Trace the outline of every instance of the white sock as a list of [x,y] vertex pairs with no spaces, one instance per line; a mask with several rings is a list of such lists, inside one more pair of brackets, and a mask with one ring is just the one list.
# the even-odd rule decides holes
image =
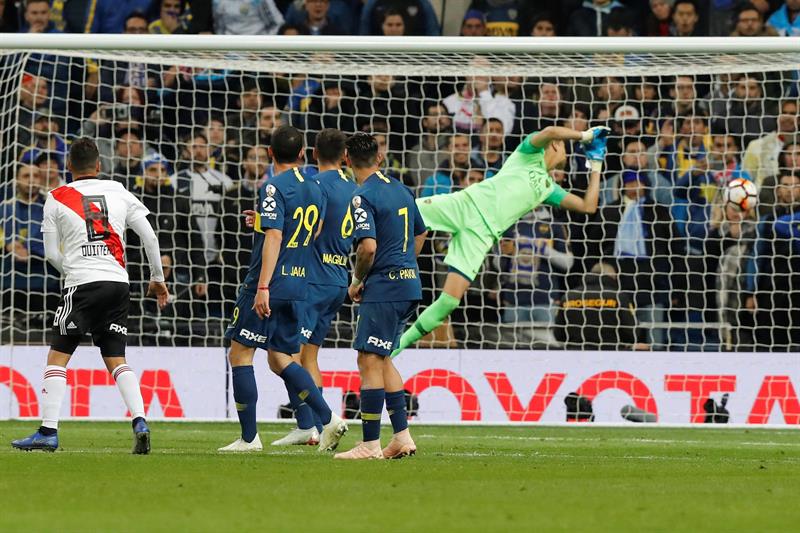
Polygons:
[[122,397],[133,419],[140,417],[145,417],[145,413],[142,396],[137,377],[127,364],[121,364],[114,369],[112,373]]
[[58,429],[59,417],[64,395],[66,391],[66,368],[61,366],[53,365],[47,365],[45,369],[43,384],[42,399],[42,409],[43,413],[42,426],[53,429]]

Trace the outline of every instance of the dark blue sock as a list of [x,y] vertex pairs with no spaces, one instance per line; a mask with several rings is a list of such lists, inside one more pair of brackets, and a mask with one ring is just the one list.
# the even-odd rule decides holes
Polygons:
[[293,361],[281,372],[280,377],[297,391],[299,399],[307,404],[320,418],[323,425],[328,424],[331,419],[331,410],[324,400],[319,390],[308,372],[303,367]]
[[386,408],[391,421],[394,433],[397,433],[408,428],[408,423],[406,407],[405,392],[401,390],[394,392],[387,392],[385,395]]
[[[319,416],[309,408],[309,411],[313,414],[314,424],[318,431],[319,432],[321,433],[323,429],[323,425],[321,420]],[[321,395],[323,394],[323,387],[318,387],[318,389]]]
[[256,407],[258,396],[257,388],[253,366],[240,366],[232,368],[233,380],[234,398],[242,432],[242,439],[247,442],[252,442],[257,433],[256,420]]
[[361,389],[361,411],[363,438],[364,442],[379,440],[380,436],[380,429],[381,415],[385,399],[385,389]]
[[285,386],[288,394],[290,404],[293,409],[298,428],[303,429],[309,429],[314,426],[314,413],[308,405],[300,399],[296,391],[289,383],[285,382]]

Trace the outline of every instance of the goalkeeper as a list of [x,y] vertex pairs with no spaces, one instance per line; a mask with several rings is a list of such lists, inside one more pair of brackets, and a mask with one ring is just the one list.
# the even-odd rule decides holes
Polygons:
[[[506,229],[542,203],[555,207],[588,214],[595,213],[598,204],[599,184],[609,128],[595,127],[582,132],[563,127],[551,126],[528,136],[517,148],[494,177],[455,193],[417,199],[416,203],[428,230],[447,232],[452,236],[444,262],[449,268],[442,294],[420,314],[415,322],[402,336],[399,344],[392,354],[392,358],[442,324],[455,309],[480,269],[487,254]],[[592,173],[584,198],[568,192],[555,183],[548,173],[551,168],[563,168],[566,161],[565,140],[581,141]]]

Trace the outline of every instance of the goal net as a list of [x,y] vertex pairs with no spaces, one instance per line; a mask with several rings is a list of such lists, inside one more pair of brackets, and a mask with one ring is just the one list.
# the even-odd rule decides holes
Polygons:
[[[423,197],[456,191],[493,176],[528,134],[556,124],[580,130],[601,124],[611,128],[597,214],[578,215],[543,206],[521,219],[496,243],[458,310],[418,345],[423,348],[720,351],[796,351],[800,343],[799,214],[800,142],[797,102],[799,53],[794,40],[761,39],[609,40],[401,39],[158,37],[92,35],[83,43],[70,36],[15,37],[0,52],[0,150],[2,174],[3,226],[0,344],[46,344],[60,290],[58,278],[44,260],[41,233],[41,194],[69,180],[64,158],[71,140],[84,134],[98,140],[103,175],[120,182],[146,202],[160,242],[173,299],[163,312],[144,296],[148,267],[135,235],[127,235],[132,300],[128,330],[129,345],[219,347],[249,260],[251,239],[240,212],[252,207],[259,187],[273,172],[266,150],[274,127],[290,123],[307,135],[307,171],[315,172],[311,149],[322,128],[375,133],[386,156],[386,171]],[[449,235],[431,234],[419,259],[426,306],[442,288]],[[564,169],[552,169],[552,177],[569,191],[582,195],[589,181],[581,145],[571,143]],[[354,313],[348,302],[335,320],[324,346],[349,348],[353,339]],[[729,182],[741,177],[758,187],[758,205],[740,212],[724,195]]]

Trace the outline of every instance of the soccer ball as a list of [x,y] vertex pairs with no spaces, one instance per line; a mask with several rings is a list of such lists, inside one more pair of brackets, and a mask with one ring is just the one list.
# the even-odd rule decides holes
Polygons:
[[729,182],[725,191],[725,201],[726,205],[730,205],[738,211],[745,212],[756,207],[758,200],[758,191],[756,186],[753,182],[743,178],[736,178]]

